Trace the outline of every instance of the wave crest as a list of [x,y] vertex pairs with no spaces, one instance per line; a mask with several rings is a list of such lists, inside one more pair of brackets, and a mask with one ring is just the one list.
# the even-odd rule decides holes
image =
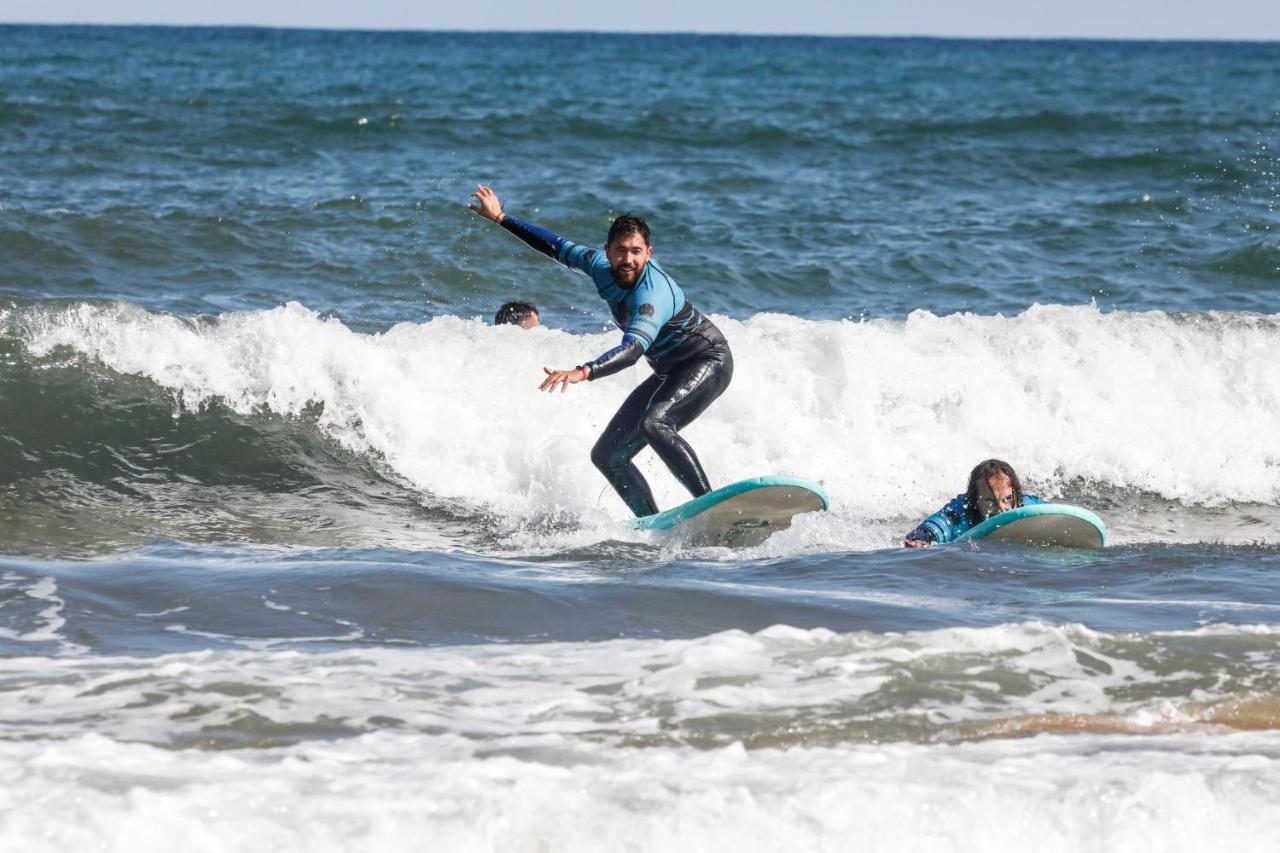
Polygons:
[[[1052,496],[1090,482],[1106,492],[1134,489],[1197,507],[1231,502],[1280,503],[1280,439],[1273,416],[1280,407],[1280,316],[1103,312],[1092,306],[1036,306],[1014,317],[915,313],[906,320],[816,321],[765,313],[743,322],[716,317],[735,349],[736,380],[722,399],[685,431],[715,483],[776,471],[824,480],[839,519],[901,519],[929,511],[962,489],[971,465],[992,455],[1011,461],[1034,491]],[[625,395],[649,372],[643,369],[553,396],[537,392],[541,366],[574,365],[612,345],[615,333],[576,335],[550,328],[529,332],[449,316],[366,335],[294,302],[278,308],[199,320],[151,313],[126,305],[77,305],[58,311],[26,309],[11,314],[30,357],[47,359],[61,352],[152,381],[190,411],[215,401],[236,413],[306,418],[351,452],[373,455],[418,489],[519,520],[564,513],[618,519],[626,513],[588,461],[587,450]],[[651,453],[637,458],[664,506],[686,498]]]

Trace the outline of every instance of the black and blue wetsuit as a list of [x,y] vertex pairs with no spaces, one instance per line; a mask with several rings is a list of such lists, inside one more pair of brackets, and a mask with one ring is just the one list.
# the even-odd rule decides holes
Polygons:
[[590,381],[610,375],[637,363],[642,356],[648,359],[654,373],[628,396],[592,450],[591,459],[637,517],[658,512],[650,487],[631,460],[648,444],[682,484],[696,498],[712,489],[695,452],[678,434],[727,389],[733,375],[733,360],[727,341],[715,325],[688,302],[678,284],[656,262],[648,260],[635,284],[628,289],[616,282],[604,251],[573,243],[555,234],[506,214],[500,224],[531,247],[590,277],[624,335],[620,344],[584,366]]

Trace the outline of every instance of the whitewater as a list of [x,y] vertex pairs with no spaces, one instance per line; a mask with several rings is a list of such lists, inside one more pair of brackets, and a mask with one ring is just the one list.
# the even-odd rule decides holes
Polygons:
[[[905,320],[817,321],[767,313],[740,321],[717,315],[746,377],[686,433],[720,483],[766,473],[792,473],[823,481],[834,499],[832,516],[819,522],[824,544],[864,548],[894,544],[870,523],[925,514],[962,483],[973,460],[995,456],[1016,459],[1024,479],[1052,497],[1087,489],[1155,496],[1189,506],[1280,503],[1280,433],[1271,428],[1280,403],[1280,379],[1270,367],[1280,359],[1280,317],[1274,315],[1101,312],[1094,306],[1034,306],[1013,317],[916,312]],[[196,410],[219,404],[239,414],[310,419],[343,448],[376,457],[417,491],[494,515],[512,528],[567,515],[587,537],[615,529],[626,514],[580,449],[589,446],[644,371],[551,397],[537,392],[541,367],[572,364],[613,344],[616,332],[581,335],[545,328],[490,327],[480,319],[446,317],[372,334],[355,333],[340,320],[292,303],[276,309],[201,318],[177,317],[119,305],[11,312],[3,319],[37,360],[80,358],[121,374],[143,375],[171,395],[175,409]],[[648,453],[639,462],[664,506],[685,499]]]

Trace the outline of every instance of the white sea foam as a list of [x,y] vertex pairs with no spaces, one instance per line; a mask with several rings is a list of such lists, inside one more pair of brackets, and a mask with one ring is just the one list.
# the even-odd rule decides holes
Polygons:
[[[703,638],[330,652],[201,652],[152,658],[9,658],[0,687],[0,848],[28,850],[314,849],[583,850],[1197,850],[1224,845],[1243,851],[1270,849],[1280,830],[1280,743],[1272,732],[1170,734],[1167,724],[1185,721],[1188,682],[1240,692],[1231,660],[1248,654],[1250,679],[1274,681],[1278,665],[1274,626],[1218,627],[1131,637],[1030,623],[884,635],[775,627],[755,634],[732,631]],[[1083,713],[1116,714],[1145,736],[1095,734],[1002,738],[956,743],[910,743],[922,720],[952,732],[978,721]],[[252,748],[209,751],[209,743]],[[1168,666],[1175,655],[1195,672]],[[1201,705],[1215,694],[1196,690]]]
[[[1280,371],[1280,316],[1103,312],[1091,307],[1036,306],[1014,317],[915,313],[906,321],[823,322],[763,314],[744,322],[716,317],[735,349],[736,374],[729,392],[685,432],[716,484],[765,473],[791,473],[823,481],[832,497],[834,514],[807,521],[782,542],[791,549],[824,542],[880,548],[900,536],[901,519],[919,517],[959,492],[973,463],[993,455],[1010,460],[1034,489],[1050,496],[1073,479],[1146,492],[1191,505],[1216,506],[1232,501],[1280,504]],[[207,325],[130,308],[83,305],[57,314],[26,317],[28,345],[38,355],[66,345],[119,371],[147,375],[192,408],[217,397],[241,413],[264,409],[294,417],[323,403],[320,424],[347,447],[379,454],[408,481],[435,495],[484,507],[512,526],[564,512],[598,527],[615,525],[627,512],[588,461],[588,450],[624,396],[649,372],[645,368],[550,396],[537,391],[542,366],[569,367],[611,346],[617,334],[577,335],[546,328],[529,332],[451,317],[397,326],[381,334],[360,334],[294,303],[273,310],[231,314]],[[687,498],[650,452],[637,459],[664,506]]]
[[1195,738],[1152,738],[1138,746],[1109,737],[1049,738],[956,746],[888,746],[746,751],[737,745],[703,752],[686,749],[616,749],[546,737],[517,754],[483,754],[454,739],[386,734],[256,753],[171,752],[85,734],[63,743],[0,743],[0,769],[7,783],[0,794],[0,846],[28,851],[273,850],[641,851],[872,850],[1013,851],[1271,850],[1280,828],[1280,767],[1272,739],[1246,734],[1217,739],[1210,750]]
[[15,658],[5,661],[0,703],[23,708],[20,715],[0,714],[0,736],[72,737],[92,718],[96,732],[119,739],[167,743],[227,736],[245,721],[263,721],[271,734],[308,731],[336,720],[348,734],[380,729],[445,733],[499,747],[531,737],[554,735],[618,743],[644,738],[657,743],[715,744],[745,738],[762,743],[834,743],[873,730],[880,738],[969,737],[988,724],[1043,715],[1103,715],[1132,722],[1155,707],[1166,720],[1165,702],[1188,703],[1187,684],[1201,685],[1185,719],[1195,723],[1202,707],[1252,691],[1275,691],[1280,681],[1280,648],[1274,631],[1229,627],[1136,639],[1093,632],[1083,627],[1028,623],[895,634],[839,633],[777,626],[755,634],[731,631],[691,640],[641,640],[327,652],[273,651],[265,642],[258,651],[184,653],[156,658]]

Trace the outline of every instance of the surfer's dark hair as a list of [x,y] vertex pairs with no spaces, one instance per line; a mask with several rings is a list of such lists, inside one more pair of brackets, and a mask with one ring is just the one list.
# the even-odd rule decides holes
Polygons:
[[966,506],[971,515],[976,518],[980,488],[990,477],[1002,474],[1008,477],[1011,483],[1013,494],[1013,507],[1019,507],[1023,505],[1023,492],[1019,477],[1009,463],[996,459],[989,459],[977,464],[970,474],[966,496]]
[[627,213],[616,218],[611,225],[608,234],[606,245],[611,244],[617,239],[636,233],[641,235],[646,245],[651,245],[650,229],[647,223],[643,218]]
[[494,317],[494,325],[512,324],[517,326],[530,317],[539,313],[537,308],[531,303],[523,301],[509,301],[501,306]]

